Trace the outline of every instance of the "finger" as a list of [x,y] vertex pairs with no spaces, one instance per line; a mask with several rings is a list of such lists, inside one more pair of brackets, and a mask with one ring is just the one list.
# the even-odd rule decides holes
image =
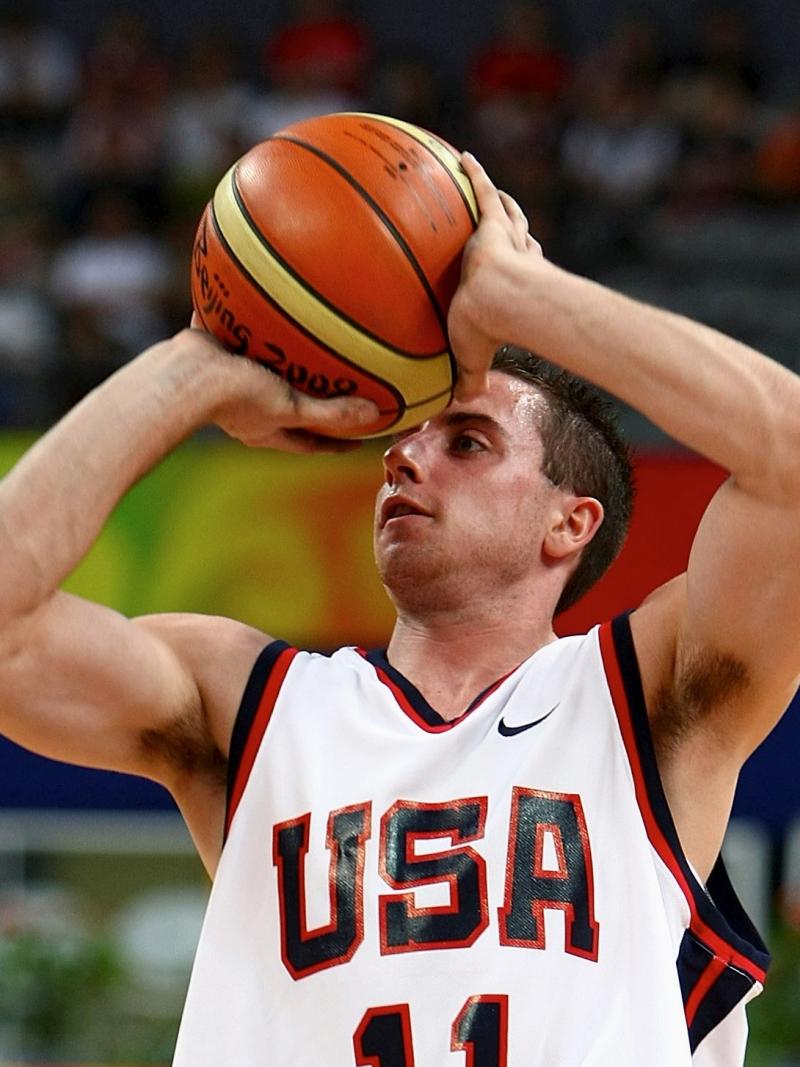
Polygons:
[[486,216],[502,220],[505,216],[505,210],[499,196],[498,191],[482,166],[469,152],[463,152],[461,158],[462,166],[472,185],[481,216]]
[[541,256],[543,256],[543,250],[541,245],[529,232],[526,236],[526,250],[538,253]]
[[295,411],[296,429],[301,429],[327,437],[345,437],[357,434],[362,435],[376,427],[380,417],[380,410],[376,404],[364,398],[355,397],[323,399],[314,398],[294,390],[292,398]]
[[475,371],[460,367],[453,394],[454,398],[459,401],[470,401],[476,399],[487,391],[489,386],[488,370]]
[[517,202],[506,191],[498,191],[498,195],[501,201],[506,214],[512,226],[512,230],[515,243],[520,250],[524,250],[527,245],[527,238],[529,231],[529,225],[527,217]]
[[300,454],[317,453],[345,453],[355,451],[362,447],[362,441],[350,439],[336,438],[327,436],[303,429],[285,430],[282,435],[282,450]]
[[199,315],[196,310],[193,310],[190,322],[190,327],[197,329],[205,329]]

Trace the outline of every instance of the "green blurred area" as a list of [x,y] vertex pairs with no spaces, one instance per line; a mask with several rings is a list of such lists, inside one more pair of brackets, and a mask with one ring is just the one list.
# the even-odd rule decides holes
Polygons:
[[780,923],[768,936],[767,940],[773,958],[764,993],[749,1006],[748,1013],[751,1034],[745,1067],[800,1067],[800,930]]
[[[25,858],[29,879],[14,892],[5,883],[0,905],[0,1063],[51,1063],[166,1064],[171,1061],[208,881],[196,856],[184,850],[147,856],[136,849],[128,853],[31,853]],[[182,936],[169,911],[182,898],[192,902],[194,927]],[[151,914],[166,905],[164,922],[147,923],[148,901]],[[130,933],[134,926],[144,947],[137,951]],[[174,947],[175,965],[169,959]]]
[[[24,1049],[29,1049],[31,1058],[16,1058],[18,1063],[50,1062],[165,1065],[171,1061],[180,1009],[151,1018],[136,1010],[136,983],[106,938],[97,933],[66,951],[64,945],[30,937],[0,938],[0,1015],[13,998],[24,1016]],[[800,1067],[800,932],[782,927],[770,939],[776,957],[766,992],[749,1007],[751,1035],[745,1067]]]

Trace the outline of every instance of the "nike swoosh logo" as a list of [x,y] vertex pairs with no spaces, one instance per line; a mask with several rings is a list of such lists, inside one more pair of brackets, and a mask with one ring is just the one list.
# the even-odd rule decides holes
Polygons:
[[545,720],[561,705],[559,701],[545,714],[536,720],[517,726],[508,726],[501,717],[498,723],[498,731],[502,736],[509,737],[517,735],[541,723]]

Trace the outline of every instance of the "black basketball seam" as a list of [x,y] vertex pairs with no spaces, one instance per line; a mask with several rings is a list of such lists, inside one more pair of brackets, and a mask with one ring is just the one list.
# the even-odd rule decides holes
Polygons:
[[403,236],[387,214],[362,185],[336,160],[323,150],[310,143],[292,135],[278,134],[269,139],[287,141],[312,153],[336,171],[365,201],[387,228],[414,270],[424,289],[434,311],[447,344],[447,331],[446,318],[427,275]]
[[[392,123],[383,120],[380,116],[361,113],[354,113],[391,129],[405,134],[410,137],[426,151],[446,173],[455,187],[473,225],[473,228],[477,226],[477,220],[474,215],[472,206],[463,190],[448,168],[443,165],[428,144],[409,129],[396,126]],[[447,349],[450,363],[453,385],[450,390],[452,395],[458,372],[458,365],[451,347],[445,321],[443,328],[447,342]],[[425,131],[439,143],[446,151],[452,155],[452,149],[445,141],[429,131]],[[436,307],[440,307],[434,298]]]
[[[265,290],[243,265],[222,232],[212,200],[210,204],[210,219],[216,236],[228,254],[230,261],[239,271],[265,299],[269,304],[295,326],[299,332],[338,360],[386,388],[397,400],[397,413],[395,419],[386,429],[387,431],[404,415],[407,410],[427,401],[420,401],[408,406],[403,397],[392,383],[386,381],[353,361],[323,342],[291,315]],[[437,395],[452,392],[452,387]],[[388,414],[389,412],[379,408],[380,414]],[[260,363],[258,357],[249,357]]]
[[[236,180],[237,164],[231,183],[236,202],[245,220],[253,234],[263,246],[306,292],[359,332],[395,354],[412,359],[430,359],[442,353],[438,352],[416,353],[399,348],[376,334],[370,331],[362,324],[353,319],[306,282],[278,252],[259,229],[245,204]],[[446,348],[441,351],[450,351],[446,328],[442,323],[438,309],[434,307],[440,326],[443,330]],[[294,142],[294,138],[270,138],[291,141],[302,147],[302,142]],[[430,299],[426,279],[423,286]]]
[[[371,120],[393,129],[398,129],[414,139],[424,150],[430,154],[446,173],[455,187],[472,223],[473,227],[477,227],[477,220],[474,215],[472,206],[462,188],[448,168],[443,166],[438,158],[428,144],[405,127],[396,127],[391,123],[384,122],[376,115]],[[448,354],[450,362],[453,385],[450,391],[452,396],[458,373],[458,365],[449,342],[449,337],[445,327],[445,334],[448,339]],[[450,147],[440,138],[426,130],[447,152],[452,154]]]
[[[462,188],[448,168],[443,166],[435,153],[425,141],[418,137],[411,130],[404,127],[398,127],[391,123],[383,122],[379,116],[373,116],[372,121],[380,122],[384,125],[404,133],[413,139],[433,157],[446,172],[454,185],[474,225],[478,224],[474,216],[472,206]],[[425,131],[439,143],[446,151],[452,155],[452,149],[445,141],[429,131]]]
[[433,401],[452,394],[452,387],[448,387],[448,388],[438,393],[406,405],[406,411],[410,411],[416,408],[418,408]]

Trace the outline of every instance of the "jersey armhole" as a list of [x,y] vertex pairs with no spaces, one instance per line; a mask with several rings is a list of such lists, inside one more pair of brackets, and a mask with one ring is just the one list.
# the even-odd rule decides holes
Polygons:
[[676,961],[692,1051],[758,983],[763,983],[769,962],[768,951],[733,890],[720,855],[705,888],[700,884],[683,852],[659,774],[636,653],[627,613],[601,625],[599,639],[604,668],[633,778],[636,797],[650,844],[674,878],[686,899],[691,920],[683,938]]
[[260,652],[248,679],[232,730],[228,762],[226,806],[223,843],[227,840],[236,810],[245,790],[247,782],[269,722],[282,684],[290,665],[298,650],[279,640],[274,640]]

